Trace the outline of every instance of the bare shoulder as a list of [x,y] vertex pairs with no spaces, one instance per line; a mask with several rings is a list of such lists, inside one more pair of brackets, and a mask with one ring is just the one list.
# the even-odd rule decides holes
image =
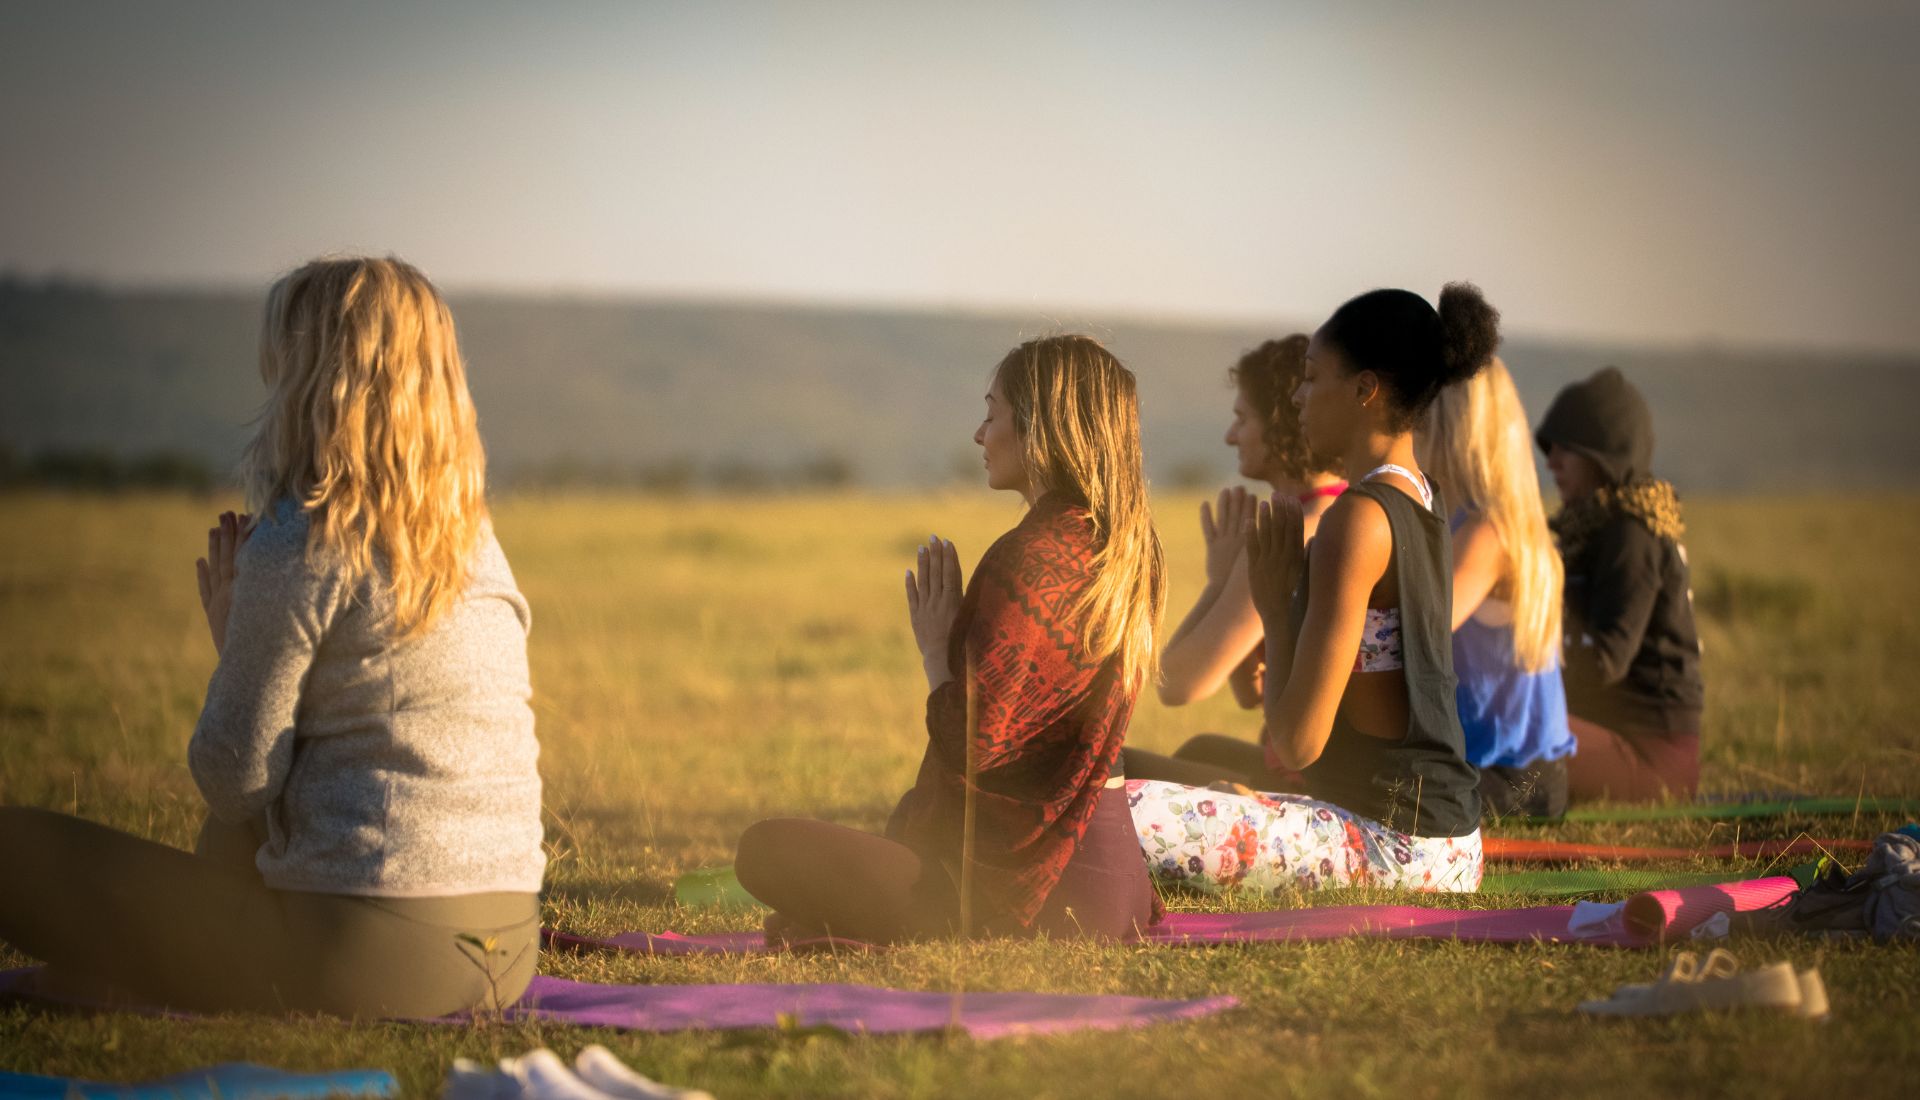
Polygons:
[[1384,548],[1391,545],[1391,525],[1384,507],[1376,500],[1365,494],[1347,493],[1340,496],[1321,518],[1316,540],[1347,551],[1355,550],[1377,542]]
[[1310,553],[1314,570],[1322,576],[1352,577],[1370,584],[1384,574],[1392,549],[1392,530],[1386,511],[1380,503],[1363,494],[1346,493],[1342,495],[1321,519]]
[[1503,548],[1500,532],[1489,516],[1477,510],[1467,512],[1460,524],[1452,533],[1451,539],[1457,558],[1463,548],[1477,548],[1486,547]]

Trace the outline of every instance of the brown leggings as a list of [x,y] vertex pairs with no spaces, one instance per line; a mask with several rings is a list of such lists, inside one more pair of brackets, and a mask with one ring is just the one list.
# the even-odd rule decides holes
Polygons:
[[1673,732],[1646,727],[1623,725],[1617,731],[1571,715],[1568,722],[1577,742],[1577,750],[1568,762],[1568,798],[1572,804],[1604,800],[1620,802],[1657,802],[1668,798],[1689,799],[1695,794],[1699,776],[1699,735],[1697,731]]
[[[48,964],[39,977],[39,991],[53,997],[118,1000],[200,1011],[318,1011],[350,1016],[433,1017],[517,1000],[533,976],[538,954],[538,900],[534,894],[494,893],[446,897],[386,898],[268,889],[253,863],[261,838],[254,828],[208,821],[196,855],[63,814],[21,807],[0,807],[0,940]],[[492,981],[456,938],[463,934],[496,940]]]
[[[738,843],[735,871],[740,884],[758,900],[774,909],[790,934],[829,934],[874,943],[941,937],[958,933],[958,895],[944,867],[925,862],[912,848],[883,837],[823,821],[787,818],[762,820],[747,828]],[[1031,925],[1022,927],[1003,914],[979,914],[980,934],[1021,936],[1042,933],[1055,937],[1131,938],[1152,920],[1153,890],[1135,835],[1123,788],[1105,790],[1088,828],[1061,878]]]

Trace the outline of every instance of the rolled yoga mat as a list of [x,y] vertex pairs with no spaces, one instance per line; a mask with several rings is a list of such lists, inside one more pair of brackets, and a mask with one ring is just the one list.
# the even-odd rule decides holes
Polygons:
[[[1139,942],[1174,946],[1321,941],[1360,937],[1502,943],[1536,942],[1644,947],[1683,936],[1718,912],[1743,912],[1767,907],[1791,895],[1799,886],[1792,877],[1780,876],[1734,883],[1696,886],[1638,894],[1626,903],[1621,924],[1578,935],[1569,930],[1572,905],[1486,910],[1406,906],[1329,906],[1247,913],[1169,913],[1165,921],[1146,932]],[[763,933],[750,931],[688,936],[675,933],[623,933],[598,938],[550,930],[545,933],[549,947],[562,950],[608,950],[660,955],[755,953],[770,951]],[[793,942],[791,949],[863,947],[869,946],[843,940]]]
[[[1014,992],[923,992],[844,984],[614,985],[583,982],[536,975],[524,996],[501,1014],[506,1023],[529,1021],[652,1032],[725,1029],[826,1027],[856,1033],[908,1033],[959,1030],[979,1039],[1092,1030],[1116,1030],[1215,1014],[1238,1005],[1237,997],[1221,996],[1187,1000],[1124,996]],[[0,996],[33,971],[0,971]],[[472,1025],[473,1017],[461,1016],[415,1022],[445,1025]],[[351,1091],[343,1086],[297,1094],[320,1096]],[[92,1007],[62,1001],[64,1007]],[[13,1096],[0,1088],[0,1098]]]
[[1629,933],[1656,943],[1684,936],[1719,913],[1731,914],[1765,909],[1794,894],[1801,887],[1793,877],[1775,877],[1700,887],[1650,891],[1636,895],[1627,901],[1624,916],[1626,929]]

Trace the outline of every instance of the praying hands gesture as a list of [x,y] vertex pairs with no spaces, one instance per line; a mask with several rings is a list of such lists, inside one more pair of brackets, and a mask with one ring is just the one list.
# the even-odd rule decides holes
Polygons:
[[1271,501],[1259,503],[1246,543],[1249,556],[1249,580],[1253,602],[1269,633],[1286,628],[1290,600],[1299,582],[1305,559],[1303,510],[1300,501],[1289,495],[1275,493]]
[[953,679],[949,661],[949,649],[951,634],[959,613],[962,597],[961,567],[953,544],[934,536],[917,551],[917,570],[908,570],[905,580],[908,608],[916,643],[920,651],[930,691]]
[[252,524],[250,515],[227,512],[220,515],[217,526],[209,529],[207,556],[196,561],[199,593],[217,655],[223,651],[235,577],[237,553],[251,534]]
[[1257,500],[1243,487],[1234,486],[1221,490],[1214,507],[1203,501],[1200,508],[1200,519],[1206,550],[1206,575],[1208,585],[1216,588],[1226,583],[1237,561],[1246,548],[1248,534],[1252,527]]

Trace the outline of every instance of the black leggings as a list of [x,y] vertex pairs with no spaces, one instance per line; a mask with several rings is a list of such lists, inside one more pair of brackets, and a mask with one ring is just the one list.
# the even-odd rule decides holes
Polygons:
[[1569,776],[1568,759],[1547,760],[1523,767],[1490,765],[1481,767],[1479,787],[1483,819],[1493,821],[1506,816],[1520,816],[1559,819],[1565,815],[1569,798]]
[[[912,848],[880,836],[815,819],[767,819],[750,826],[739,839],[735,868],[738,881],[753,897],[777,911],[777,927],[791,935],[828,934],[875,943],[949,936],[959,932],[957,891],[944,867],[923,860]],[[976,926],[983,935],[1130,938],[1151,922],[1154,894],[1122,788],[1105,789],[1088,828],[1056,886],[1030,926],[1021,926],[1006,914],[977,913]]]
[[1124,751],[1124,769],[1128,779],[1150,779],[1201,787],[1222,781],[1237,783],[1258,791],[1271,792],[1305,792],[1305,780],[1298,772],[1268,767],[1264,748],[1256,742],[1214,733],[1204,733],[1191,738],[1170,756],[1129,748]]

